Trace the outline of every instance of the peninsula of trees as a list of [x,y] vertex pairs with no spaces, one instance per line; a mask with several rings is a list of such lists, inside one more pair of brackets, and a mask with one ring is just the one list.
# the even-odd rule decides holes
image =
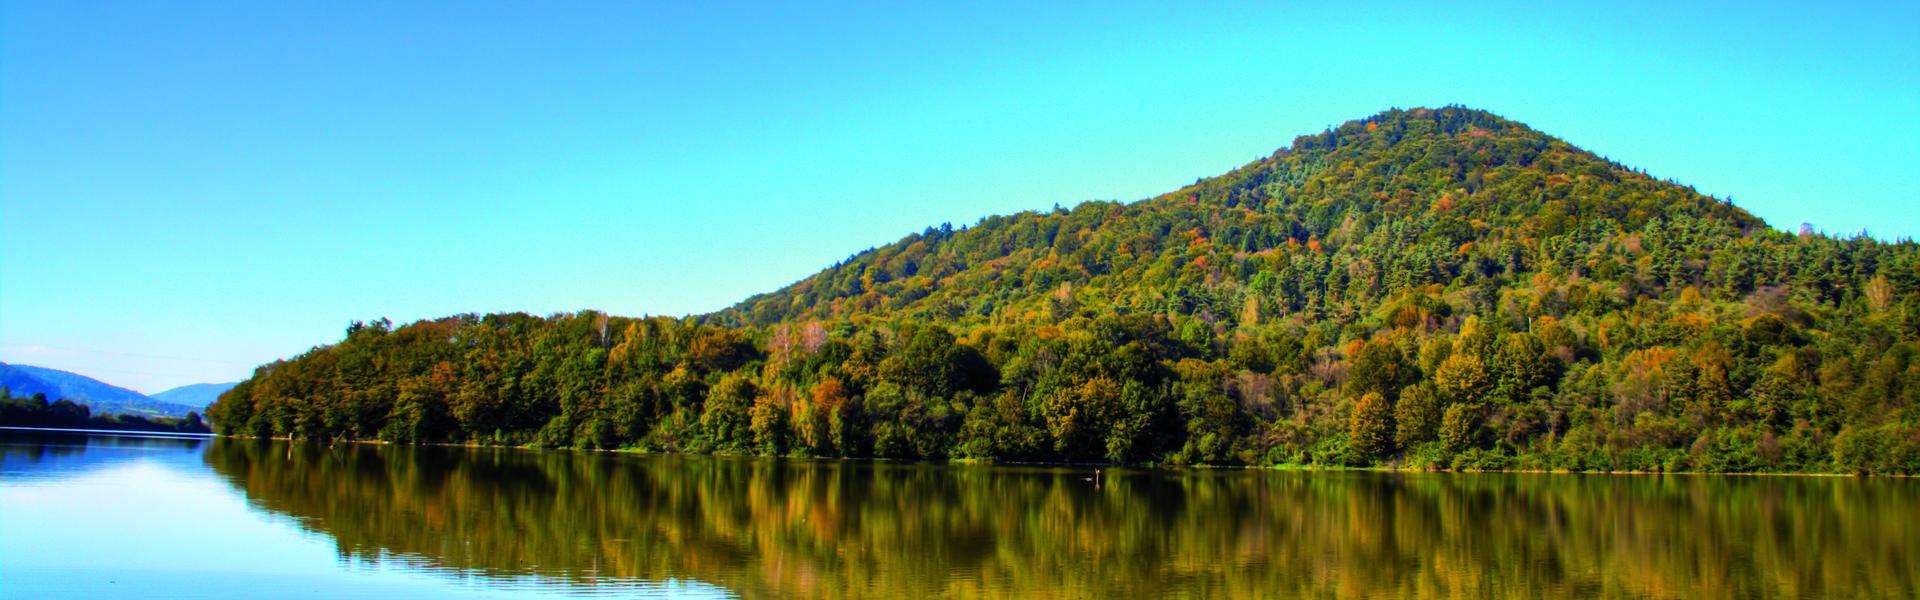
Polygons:
[[183,417],[148,416],[124,414],[94,413],[88,405],[65,399],[50,401],[43,392],[26,397],[16,397],[7,387],[0,387],[0,427],[58,428],[177,433],[211,433],[209,429],[198,413],[190,411]]
[[827,456],[1180,464],[1394,466],[1410,468],[1920,473],[1920,249],[1912,241],[1780,232],[1728,202],[1633,170],[1491,113],[1451,107],[1392,111],[1344,124],[1227,173],[1155,198],[987,218],[972,227],[941,226],[865,252],[795,284],[713,314],[686,318],[622,318],[599,313],[461,315],[396,327],[384,320],[350,325],[344,340],[262,367],[206,411],[216,430],[235,435]]

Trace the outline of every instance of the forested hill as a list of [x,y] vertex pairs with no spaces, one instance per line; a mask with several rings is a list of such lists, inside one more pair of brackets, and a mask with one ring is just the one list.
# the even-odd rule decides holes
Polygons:
[[969,324],[1000,320],[1049,321],[1082,311],[1057,311],[1053,299],[1099,298],[1098,311],[1210,315],[1219,320],[1298,313],[1350,301],[1365,303],[1428,284],[1449,284],[1470,271],[1493,275],[1533,272],[1544,262],[1572,263],[1614,250],[1599,242],[1639,232],[1653,222],[1732,240],[1746,237],[1765,225],[1744,211],[1676,184],[1659,181],[1489,112],[1461,108],[1393,110],[1294,141],[1292,146],[1226,174],[1132,205],[1089,201],[1073,209],[988,218],[970,229],[937,228],[864,253],[777,292],[756,296],[714,316],[717,323],[763,325],[796,319],[840,319],[873,313]]
[[464,315],[406,325],[354,323],[344,340],[261,368],[207,411],[219,429],[233,434],[812,455],[1123,462],[1621,470],[1920,472],[1920,248],[1911,242],[1782,233],[1726,202],[1647,176],[1485,111],[1450,108],[1391,111],[1306,137],[1265,159],[1154,199],[991,218],[959,231],[943,226],[861,254],[803,281],[707,317],[631,319],[588,313]]

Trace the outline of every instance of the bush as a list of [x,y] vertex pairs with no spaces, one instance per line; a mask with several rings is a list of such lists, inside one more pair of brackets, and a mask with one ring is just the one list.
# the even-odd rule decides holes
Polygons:
[[1365,458],[1356,454],[1350,446],[1345,432],[1339,432],[1321,439],[1307,450],[1308,458],[1312,464],[1322,467],[1333,467],[1366,464]]
[[1833,457],[1836,469],[1857,474],[1920,474],[1920,430],[1891,423],[1875,427],[1850,427],[1843,429],[1834,441]]
[[1477,448],[1472,448],[1459,453],[1454,457],[1452,467],[1456,470],[1473,470],[1490,471],[1510,469],[1514,464],[1513,458],[1497,450],[1488,450]]
[[1714,429],[1703,433],[1692,446],[1692,465],[1694,470],[1735,473],[1759,471],[1767,462],[1759,454],[1760,445],[1758,437],[1753,431],[1742,429]]
[[1405,468],[1412,470],[1443,470],[1452,466],[1453,454],[1447,451],[1438,442],[1425,442],[1409,447],[1405,454]]

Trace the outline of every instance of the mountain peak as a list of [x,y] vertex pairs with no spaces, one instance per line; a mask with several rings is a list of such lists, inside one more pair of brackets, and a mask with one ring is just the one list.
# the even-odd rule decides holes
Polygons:
[[[1400,253],[1455,254],[1452,263],[1376,289],[1375,293],[1421,284],[1446,284],[1462,274],[1459,263],[1501,262],[1516,241],[1532,243],[1561,236],[1629,232],[1680,218],[1743,236],[1766,229],[1763,222],[1744,211],[1673,182],[1658,180],[1489,111],[1457,106],[1393,109],[1303,136],[1269,156],[1165,194],[1134,203],[1087,202],[1072,210],[990,217],[960,232],[914,235],[852,257],[849,261],[775,292],[754,297],[709,317],[723,323],[764,325],[791,319],[834,319],[877,313],[933,319],[990,320],[1021,314],[1047,321],[1046,296],[1099,288],[1136,310],[1187,312],[1194,306],[1167,307],[1169,290],[1130,286],[1127,278],[1163,278],[1188,269],[1211,286],[1229,278],[1242,287],[1254,283],[1245,258],[1297,252],[1347,254],[1345,259],[1379,264],[1399,260]],[[1385,235],[1395,239],[1355,255],[1368,237]],[[1209,307],[1211,315],[1235,308]]]
[[1393,108],[1367,117],[1350,120],[1319,133],[1297,137],[1291,147],[1279,149],[1275,154],[1340,147],[1347,144],[1384,138],[1396,143],[1405,137],[1474,135],[1485,136],[1500,134],[1540,134],[1531,128],[1488,111],[1450,104],[1439,109],[1422,107],[1406,109]]
[[180,386],[149,395],[152,399],[173,404],[201,408],[211,405],[222,394],[236,386],[238,382],[226,383],[200,383]]

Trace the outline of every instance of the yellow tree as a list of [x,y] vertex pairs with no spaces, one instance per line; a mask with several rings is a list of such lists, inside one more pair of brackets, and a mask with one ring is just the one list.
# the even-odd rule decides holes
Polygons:
[[1391,406],[1384,396],[1377,392],[1368,392],[1356,401],[1349,421],[1349,440],[1352,448],[1363,455],[1372,459],[1390,454],[1394,451],[1394,426]]

